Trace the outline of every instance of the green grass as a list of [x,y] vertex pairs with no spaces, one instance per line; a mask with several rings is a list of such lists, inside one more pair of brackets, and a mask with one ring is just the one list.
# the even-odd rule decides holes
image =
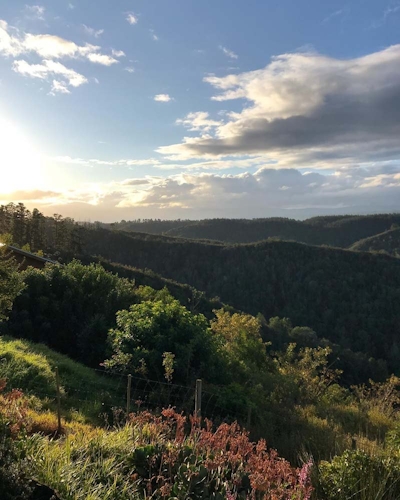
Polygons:
[[25,393],[36,397],[41,401],[45,408],[55,409],[56,385],[55,371],[57,366],[59,371],[62,408],[63,416],[68,419],[75,418],[90,422],[97,422],[100,414],[109,412],[112,406],[122,407],[124,403],[125,379],[110,377],[77,363],[41,344],[37,344],[24,340],[20,340],[0,336],[0,379],[6,379],[8,389],[15,388],[22,389]]

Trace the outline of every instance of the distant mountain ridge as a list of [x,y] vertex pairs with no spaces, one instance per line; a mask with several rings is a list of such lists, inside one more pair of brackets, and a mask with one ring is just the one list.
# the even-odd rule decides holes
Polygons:
[[196,221],[191,220],[165,221],[159,220],[127,221],[111,224],[97,224],[106,228],[184,238],[221,241],[225,243],[250,243],[275,238],[300,242],[313,245],[326,245],[347,248],[353,245],[358,241],[384,232],[390,229],[393,224],[400,224],[400,214],[381,214],[375,215],[360,216],[356,215],[314,217],[303,221],[281,218],[251,219],[208,219]]

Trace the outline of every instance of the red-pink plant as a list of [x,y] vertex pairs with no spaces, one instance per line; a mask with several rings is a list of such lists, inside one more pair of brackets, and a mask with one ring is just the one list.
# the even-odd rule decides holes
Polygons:
[[[161,417],[156,417],[147,412],[131,415],[131,421],[140,425],[143,422],[155,424],[163,435],[170,440],[168,446],[163,447],[157,458],[153,457],[150,469],[158,462],[158,472],[147,479],[147,486],[154,498],[166,498],[174,490],[174,486],[179,480],[188,488],[192,488],[201,483],[204,488],[214,488],[230,500],[239,499],[294,500],[309,500],[312,490],[310,478],[311,462],[306,464],[301,468],[294,468],[285,460],[279,457],[275,450],[268,450],[264,439],[256,443],[250,441],[248,432],[240,428],[236,422],[231,424],[222,424],[214,430],[211,421],[204,419],[204,426],[200,426],[200,419],[190,416],[190,427],[186,429],[188,423],[186,417],[178,413],[172,408],[162,410]],[[182,484],[175,490],[181,491]],[[183,480],[182,470],[186,471]]]

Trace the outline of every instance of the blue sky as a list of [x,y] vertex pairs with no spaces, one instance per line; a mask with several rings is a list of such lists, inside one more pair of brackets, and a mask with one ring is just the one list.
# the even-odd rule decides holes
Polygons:
[[0,2],[0,202],[21,201],[50,213],[56,211],[82,219],[118,220],[142,217],[173,218],[290,216],[299,217],[323,213],[396,211],[400,209],[399,118],[396,110],[400,104],[400,1],[373,0],[342,1],[266,0],[234,1],[141,0],[127,1],[49,0],[4,2]]

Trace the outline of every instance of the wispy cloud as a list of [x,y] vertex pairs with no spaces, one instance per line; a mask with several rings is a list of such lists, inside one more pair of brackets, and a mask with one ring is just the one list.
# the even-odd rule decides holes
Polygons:
[[52,87],[50,93],[52,95],[54,95],[58,93],[67,94],[71,93],[70,92],[70,91],[65,84],[65,83],[62,82],[57,80],[53,80]]
[[84,24],[82,26],[85,33],[96,38],[100,37],[104,32],[104,29],[95,30],[95,29]]
[[389,6],[385,9],[384,14],[384,18],[386,18],[400,11],[400,4],[394,4],[396,5]]
[[131,73],[131,74],[135,72],[135,69],[132,67],[126,67],[125,70],[126,71],[129,73]]
[[340,9],[333,12],[326,17],[322,20],[321,24],[325,24],[332,20],[332,19],[337,18],[344,15],[346,11],[344,10],[346,9]]
[[400,13],[400,2],[396,2],[388,5],[383,12],[381,18],[380,18],[376,20],[372,23],[371,27],[376,29],[381,27],[387,22],[390,17],[398,13]]
[[124,51],[120,50],[118,50],[112,49],[112,55],[118,58],[125,57],[126,55]]
[[153,97],[154,101],[159,102],[164,102],[164,103],[172,101],[174,99],[168,94],[158,94]]
[[67,3],[69,4],[67,6],[68,10],[73,10],[75,9],[75,5],[71,3]]
[[134,25],[138,23],[138,19],[136,15],[132,12],[128,12],[126,16],[126,19],[130,25]]
[[152,40],[153,38],[153,41],[159,41],[159,37],[156,35],[154,30],[152,29],[149,30]]
[[[85,159],[67,156],[58,156],[53,158],[49,158],[53,161],[67,164],[76,165],[89,166],[93,165],[104,166],[146,166],[151,165],[153,166],[161,164],[159,160],[153,158],[143,159],[122,159],[116,160],[90,159]],[[99,143],[105,144],[105,142],[99,141]]]
[[32,19],[41,20],[45,20],[44,13],[45,15],[45,8],[44,6],[36,5],[26,5],[25,7],[25,11],[28,17],[31,17]]
[[221,45],[220,44],[219,48],[226,56],[232,59],[238,59],[238,55],[232,51],[225,47]]

